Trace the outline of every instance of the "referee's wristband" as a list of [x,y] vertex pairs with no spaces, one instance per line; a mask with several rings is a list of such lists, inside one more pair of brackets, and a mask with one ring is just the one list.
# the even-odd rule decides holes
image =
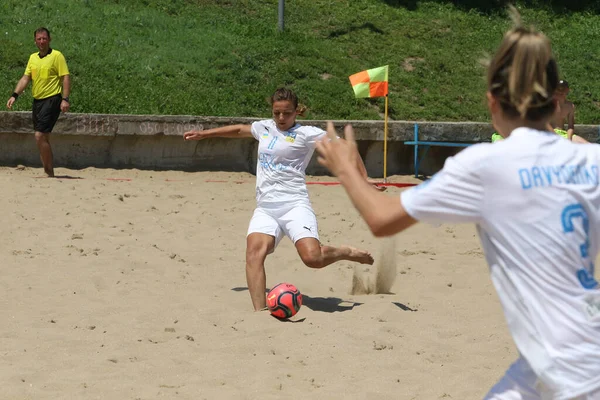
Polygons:
[[19,94],[15,92],[14,91],[11,97],[14,97],[15,99],[16,100],[19,96]]
[[66,103],[71,103],[69,101],[69,97],[66,97],[62,98],[62,100],[68,102]]

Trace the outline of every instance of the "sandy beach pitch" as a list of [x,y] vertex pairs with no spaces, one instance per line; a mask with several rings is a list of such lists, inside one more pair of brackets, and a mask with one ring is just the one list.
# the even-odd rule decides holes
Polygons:
[[[385,294],[351,295],[354,274],[377,276],[377,264],[368,268],[343,261],[318,271],[303,266],[288,238],[266,261],[268,287],[284,281],[295,284],[304,295],[304,305],[292,321],[280,322],[264,312],[252,313],[244,273],[245,233],[254,207],[254,176],[243,173],[224,173],[98,169],[72,170],[57,168],[60,179],[45,179],[38,168],[0,168],[0,205],[2,212],[0,260],[0,399],[278,399],[287,398],[334,399],[481,399],[516,357],[476,234],[471,225],[416,226],[386,243],[370,234],[340,186],[309,186],[322,242],[370,249],[375,257],[388,259]],[[411,177],[393,176],[392,182],[414,182]],[[397,196],[402,189],[390,187],[386,193]]]

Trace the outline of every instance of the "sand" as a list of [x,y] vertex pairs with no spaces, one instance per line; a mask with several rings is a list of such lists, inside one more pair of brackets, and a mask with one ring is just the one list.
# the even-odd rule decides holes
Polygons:
[[[254,206],[254,178],[251,174],[99,169],[55,170],[62,179],[45,179],[40,168],[0,168],[2,223],[0,230],[0,291],[0,399],[279,399],[284,398],[333,399],[481,399],[516,357],[473,225],[416,226],[394,238],[392,258],[396,271],[389,294],[350,295],[355,265],[344,261],[317,271],[303,266],[292,245],[286,238],[266,262],[268,286],[284,281],[295,284],[304,295],[304,305],[292,321],[282,322],[263,312],[252,312],[244,274],[245,234]],[[369,233],[340,186],[309,186],[323,243],[351,245],[371,250],[377,258],[387,246]],[[411,177],[393,176],[391,182],[415,182]],[[391,187],[386,193],[396,196],[402,189]]]

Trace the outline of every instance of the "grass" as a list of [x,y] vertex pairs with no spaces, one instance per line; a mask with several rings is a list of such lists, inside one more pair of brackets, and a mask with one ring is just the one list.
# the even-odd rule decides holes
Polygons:
[[[35,0],[31,2],[3,0],[0,6],[0,76],[3,91],[8,97],[23,72],[28,56],[35,51],[32,32],[39,26],[47,26],[52,32],[53,46],[65,54],[73,79],[72,112],[264,117],[269,115],[267,99],[277,86],[286,85],[296,90],[304,104],[309,106],[308,119],[382,119],[384,99],[355,99],[347,78],[353,73],[386,64],[390,65],[389,117],[396,120],[462,121],[488,121],[484,100],[485,72],[479,61],[493,52],[510,23],[502,6],[493,1],[395,0],[298,0],[286,2],[286,29],[282,33],[277,30],[277,0]],[[599,123],[600,85],[595,73],[600,60],[600,17],[595,3],[579,2],[580,10],[568,10],[569,2],[543,2],[527,1],[519,4],[525,21],[534,25],[550,37],[564,78],[570,81],[572,88],[570,98],[577,105],[577,123]],[[30,110],[30,92],[26,91],[15,107],[21,110]]]

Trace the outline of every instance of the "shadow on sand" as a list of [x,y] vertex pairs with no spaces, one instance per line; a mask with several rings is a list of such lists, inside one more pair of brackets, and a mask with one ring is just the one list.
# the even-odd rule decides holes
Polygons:
[[[355,307],[362,305],[363,303],[345,300],[335,297],[313,297],[303,294],[303,306],[304,306],[314,311],[332,313],[350,311]],[[247,291],[248,287],[235,287],[230,290],[237,292]],[[302,322],[299,320],[297,321],[289,321],[292,322]]]

